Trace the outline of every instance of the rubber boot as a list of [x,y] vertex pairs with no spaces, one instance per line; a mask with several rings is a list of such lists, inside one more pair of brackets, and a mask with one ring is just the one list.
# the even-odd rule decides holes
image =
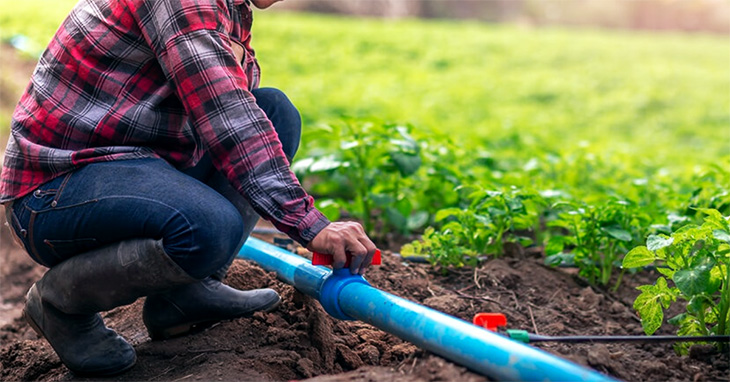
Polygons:
[[186,273],[166,255],[160,241],[148,239],[134,239],[99,248],[71,258],[48,270],[44,276],[30,288],[23,313],[24,317],[39,335],[46,338],[62,361],[73,373],[84,376],[108,376],[126,371],[136,363],[136,355],[133,347],[117,334],[105,326],[98,312],[109,310],[115,307],[132,303],[142,295],[197,281]]
[[[160,340],[199,331],[221,321],[249,316],[258,311],[271,311],[280,304],[281,299],[277,292],[269,288],[246,291],[237,290],[222,283],[229,267],[235,258],[235,252],[228,263],[214,274],[200,282],[180,287],[160,294],[148,296],[145,302],[143,312],[143,321],[152,340]],[[236,253],[243,245],[255,226],[259,216],[247,201],[234,190],[222,176],[215,175],[209,185],[233,203],[239,211],[244,221],[244,231]]]

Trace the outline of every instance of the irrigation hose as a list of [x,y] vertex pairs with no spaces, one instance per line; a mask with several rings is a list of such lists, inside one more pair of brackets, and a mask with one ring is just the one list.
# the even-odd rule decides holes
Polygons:
[[678,336],[670,335],[648,336],[592,336],[588,335],[582,336],[546,336],[529,333],[523,330],[508,329],[506,332],[510,338],[524,343],[543,342],[565,342],[570,343],[593,342],[709,342],[730,343],[730,335],[691,336]]

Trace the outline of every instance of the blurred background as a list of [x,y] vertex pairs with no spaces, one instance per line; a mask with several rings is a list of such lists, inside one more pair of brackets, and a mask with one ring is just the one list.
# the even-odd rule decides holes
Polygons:
[[428,18],[473,19],[487,22],[512,23],[540,26],[555,25],[611,28],[618,29],[704,31],[727,34],[730,29],[730,2],[722,0],[511,0],[287,0],[282,8],[304,11],[390,18]]
[[[280,87],[300,109],[304,123],[303,141],[294,168],[322,207],[335,219],[341,211],[367,220],[373,211],[394,211],[388,219],[405,232],[418,230],[430,223],[439,208],[469,205],[455,190],[472,184],[491,189],[517,187],[582,203],[602,203],[609,199],[622,200],[652,215],[651,222],[666,223],[672,213],[694,214],[692,207],[713,207],[730,214],[730,2],[723,0],[286,0],[254,15],[253,46],[263,69],[262,86]],[[13,110],[43,49],[76,0],[0,0],[0,150],[5,146]],[[354,185],[352,174],[359,162],[361,182]],[[361,198],[372,198],[372,205],[358,205]]]

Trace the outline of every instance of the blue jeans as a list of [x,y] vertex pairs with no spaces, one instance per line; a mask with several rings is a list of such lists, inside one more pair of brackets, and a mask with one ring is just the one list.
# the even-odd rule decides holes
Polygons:
[[[44,184],[32,193],[15,201],[8,212],[9,222],[33,260],[47,267],[51,267],[69,258],[98,247],[133,238],[162,239],[166,253],[192,277],[203,278],[215,273],[235,256],[245,233],[253,227],[245,227],[237,206],[243,199],[227,182],[221,187],[220,176],[206,156],[198,165],[183,172],[174,168],[162,159],[144,159],[107,162],[88,165]],[[283,93],[276,89],[262,88],[253,91],[258,104],[273,123],[286,155],[292,159],[297,150],[301,133],[301,120],[297,110]],[[218,184],[215,189],[208,185],[209,180]]]

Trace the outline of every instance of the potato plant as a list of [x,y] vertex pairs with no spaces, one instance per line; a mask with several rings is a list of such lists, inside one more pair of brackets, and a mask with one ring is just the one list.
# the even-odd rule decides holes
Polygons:
[[[293,164],[293,169],[302,180],[312,179],[312,191],[329,196],[318,201],[318,206],[330,219],[337,220],[343,211],[362,221],[366,231],[373,235],[392,229],[405,233],[424,225],[429,219],[427,212],[414,209],[412,195],[416,192],[412,178],[422,165],[420,144],[409,134],[410,127],[368,120],[346,119],[342,123],[320,127],[324,138],[338,144],[338,148],[332,151],[314,152]],[[384,225],[375,233],[375,220]]]
[[445,266],[461,266],[466,265],[475,266],[481,256],[492,256],[497,257],[503,254],[505,242],[517,242],[525,246],[533,243],[533,239],[520,233],[531,232],[537,224],[542,205],[542,199],[538,193],[532,190],[512,187],[505,190],[489,189],[477,186],[461,188],[466,194],[467,206],[463,208],[448,208],[438,211],[435,216],[435,222],[440,228],[428,227],[421,239],[401,247],[401,254],[408,256],[425,256],[430,263]]
[[[638,287],[641,293],[634,302],[634,307],[639,313],[644,331],[648,334],[653,334],[663,323],[665,310],[678,300],[686,302],[686,311],[670,319],[669,323],[678,326],[677,334],[682,335],[730,335],[730,232],[730,217],[724,216],[716,209],[698,209],[700,213],[707,214],[702,225],[688,224],[670,235],[659,234],[649,236],[645,245],[635,247],[623,259],[623,268],[634,268],[655,264],[658,272],[662,274],[653,285],[646,285]],[[688,345],[678,346],[678,350],[685,352]]]
[[[608,200],[600,205],[590,205],[585,203],[567,202],[556,203],[552,208],[557,212],[557,218],[548,222],[548,226],[559,230],[548,239],[545,248],[547,264],[554,265],[565,264],[574,265],[579,268],[579,275],[587,279],[589,283],[596,285],[608,285],[615,271],[620,265],[623,255],[642,240],[650,224],[650,217],[641,211],[636,205],[624,200]],[[620,276],[616,282],[616,287],[620,284]]]

